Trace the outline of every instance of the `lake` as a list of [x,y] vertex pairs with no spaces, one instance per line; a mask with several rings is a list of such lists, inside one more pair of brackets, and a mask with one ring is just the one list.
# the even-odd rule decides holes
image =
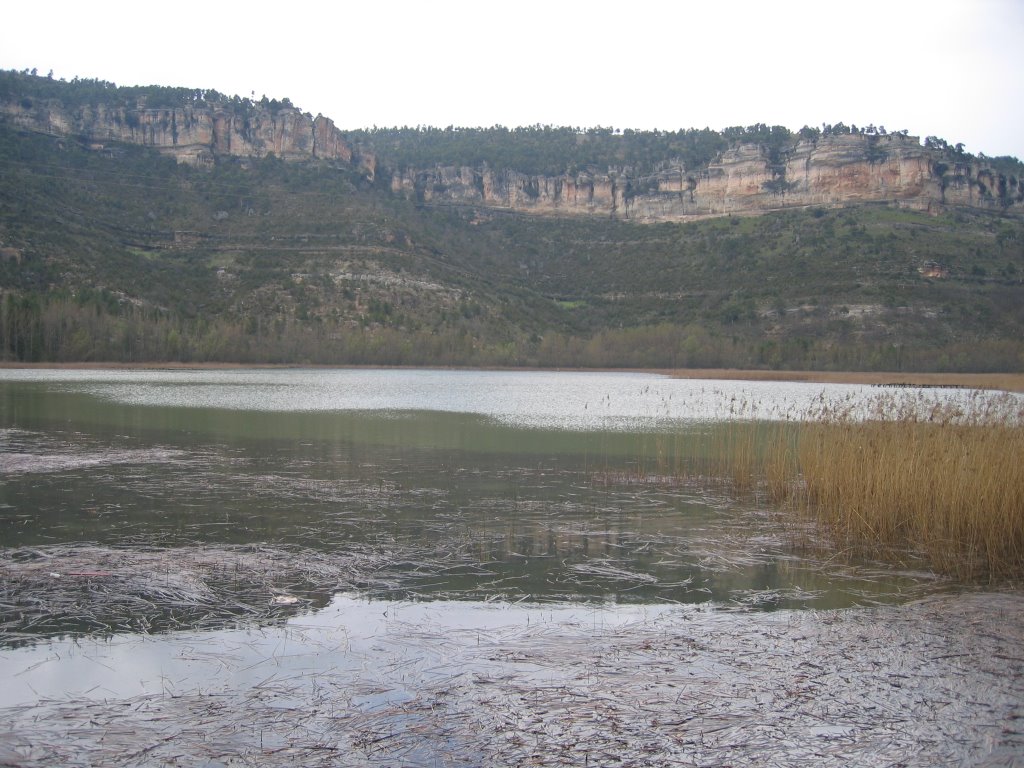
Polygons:
[[[366,714],[416,698],[412,682],[368,685],[366,670],[397,665],[395,642],[421,685],[455,673],[437,639],[458,635],[467,646],[518,628],[570,627],[614,634],[623,626],[719,616],[896,605],[943,593],[951,586],[908,563],[899,567],[838,557],[809,532],[752,496],[737,499],[722,484],[679,481],[664,464],[665,445],[742,419],[793,420],[826,403],[857,410],[878,393],[863,386],[684,380],[642,373],[516,372],[424,370],[12,370],[0,370],[0,534],[7,576],[0,607],[0,676],[11,681],[0,693],[0,707],[31,706],[54,700],[102,701],[219,690],[238,696],[276,679],[296,682],[282,696],[307,703],[328,675],[366,690],[346,695],[349,709]],[[956,390],[930,390],[921,398],[960,398]],[[415,627],[434,633],[417,643]]]
[[[425,563],[363,592],[373,598],[660,601],[707,602],[774,607],[837,607],[900,593],[901,577],[855,579],[846,564],[833,573],[789,546],[786,531],[767,511],[704,488],[658,480],[658,446],[681,434],[704,432],[732,418],[792,418],[825,398],[838,402],[871,398],[871,388],[835,385],[692,381],[638,373],[575,373],[408,370],[54,371],[0,371],[2,427],[0,532],[5,548],[83,542],[111,547],[140,542],[150,546],[275,544],[335,553],[348,550]],[[462,564],[438,578],[437,563]]]

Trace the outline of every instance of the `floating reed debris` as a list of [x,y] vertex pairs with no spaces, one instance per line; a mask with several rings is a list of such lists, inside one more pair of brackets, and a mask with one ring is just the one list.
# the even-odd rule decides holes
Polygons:
[[91,542],[0,550],[0,645],[16,646],[45,636],[136,632],[151,633],[180,629],[212,629],[244,620],[259,623],[279,621],[303,606],[324,606],[335,591],[351,589],[357,584],[385,587],[391,584],[386,568],[395,564],[394,552],[352,549],[342,557],[307,549],[268,546],[182,545],[171,547],[106,547]]
[[[295,627],[268,632],[266,649],[289,633],[288,647],[334,662],[298,669],[280,667],[253,682],[238,677],[238,666],[251,662],[229,656],[196,688],[124,697],[101,694],[53,698],[31,706],[0,709],[0,763],[29,768],[58,765],[549,766],[611,765],[638,768],[672,765],[843,766],[1019,765],[1024,743],[1024,660],[1018,650],[1024,640],[1024,604],[1019,594],[944,595],[906,606],[823,612],[727,613],[668,609],[646,617],[555,615],[537,607],[530,621],[506,606],[507,623],[481,629],[477,621],[453,625],[436,609],[391,622],[369,642],[336,652],[336,630]],[[499,608],[476,608],[492,616]]]

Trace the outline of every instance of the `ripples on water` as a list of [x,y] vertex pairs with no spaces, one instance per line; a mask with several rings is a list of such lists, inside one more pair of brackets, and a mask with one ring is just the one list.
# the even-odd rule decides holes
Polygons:
[[[357,636],[373,637],[381,616],[428,610],[440,626],[486,622],[490,608],[505,606],[504,620],[537,621],[545,610],[614,622],[683,605],[743,610],[822,608],[904,600],[941,587],[924,574],[840,561],[755,501],[742,504],[698,484],[616,482],[616,473],[641,459],[644,432],[688,429],[736,418],[794,418],[826,400],[849,404],[876,394],[867,387],[831,385],[691,381],[634,373],[391,371],[40,371],[0,370],[0,540],[6,593],[0,599],[0,666],[12,674],[29,667],[40,670],[23,678],[48,690],[86,685],[76,638],[91,636],[108,677],[103,689],[119,696],[136,683],[143,693],[173,685],[158,668],[174,667],[177,687],[203,685],[204,664],[179,664],[185,646],[208,643],[202,654],[230,654],[233,669],[287,640],[290,625],[330,622],[351,647]],[[325,652],[318,662],[344,666],[347,651],[338,645]],[[961,397],[956,391],[932,391],[928,398]]]
[[[0,371],[0,381],[34,381],[128,406],[209,408],[270,412],[330,412],[353,411],[390,412],[422,411],[473,414],[521,428],[573,430],[627,430],[692,422],[755,418],[769,420],[798,419],[826,405],[854,411],[867,408],[879,395],[879,389],[861,385],[790,382],[753,382],[676,379],[656,374],[628,373],[459,371],[437,370],[241,370],[219,371],[66,371],[13,370]],[[963,390],[937,388],[919,392],[922,410],[934,403],[957,402],[968,396]]]

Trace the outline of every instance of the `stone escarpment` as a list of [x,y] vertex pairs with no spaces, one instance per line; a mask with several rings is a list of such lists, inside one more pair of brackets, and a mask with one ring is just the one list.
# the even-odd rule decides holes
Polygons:
[[292,107],[236,100],[219,103],[202,101],[177,107],[147,108],[140,99],[134,107],[90,103],[70,108],[57,99],[21,98],[14,94],[0,100],[0,118],[20,129],[77,138],[87,146],[101,151],[116,143],[148,146],[190,165],[211,165],[218,156],[265,157],[272,155],[288,161],[322,160],[347,165],[371,180],[378,176],[396,193],[425,204],[462,204],[544,215],[612,217],[640,222],[680,221],[714,216],[754,214],[787,208],[885,202],[925,211],[936,211],[955,205],[1024,215],[1024,179],[998,171],[987,160],[921,144],[917,138],[902,134],[831,133],[773,148],[754,143],[740,143],[723,152],[709,165],[693,168],[667,158],[650,173],[637,173],[629,167],[591,168],[559,175],[537,175],[483,165],[383,169],[372,151],[348,140],[328,117],[306,114]]
[[110,141],[153,147],[183,163],[202,165],[212,163],[216,156],[260,157],[273,155],[286,160],[319,159],[351,164],[372,178],[377,164],[373,155],[353,147],[330,119],[322,116],[313,117],[293,108],[270,109],[256,105],[240,110],[217,105],[151,109],[87,105],[68,110],[58,100],[24,100],[0,102],[0,113],[17,128],[61,136],[76,136],[95,149],[103,149]]
[[391,189],[426,204],[473,204],[548,215],[597,215],[647,222],[674,221],[734,214],[750,214],[795,207],[844,205],[852,203],[889,202],[919,210],[936,211],[950,205],[1024,213],[1024,180],[998,173],[981,160],[954,161],[905,134],[873,135],[846,134],[801,141],[775,158],[767,149],[756,144],[741,144],[728,150],[706,168],[692,169],[668,162],[656,173],[638,176],[625,169],[592,170],[557,176],[539,176],[485,167],[439,167],[392,172]]

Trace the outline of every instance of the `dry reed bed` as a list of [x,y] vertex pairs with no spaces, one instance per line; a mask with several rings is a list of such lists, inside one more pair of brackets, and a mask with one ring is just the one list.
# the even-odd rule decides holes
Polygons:
[[942,373],[788,371],[716,369],[685,369],[672,371],[671,375],[676,378],[689,379],[796,382],[884,385],[898,384],[912,386],[941,387],[960,387],[974,389],[1024,392],[1024,373]]
[[1024,408],[1018,398],[977,394],[966,406],[936,405],[924,412],[907,398],[881,398],[868,420],[856,420],[841,412],[824,414],[798,431],[794,466],[803,482],[790,488],[797,506],[823,523],[838,541],[884,550],[914,547],[924,552],[935,570],[964,579],[1010,580],[1024,576]]
[[[443,620],[394,622],[342,668],[325,664],[314,672],[289,676],[274,675],[249,686],[232,685],[231,658],[226,659],[223,679],[205,680],[201,690],[120,698],[40,701],[36,706],[0,711],[0,763],[31,768],[54,765],[556,766],[575,765],[665,766],[846,766],[1023,765],[1024,758],[1024,597],[997,593],[944,596],[905,606],[840,611],[721,614],[678,608],[623,625],[567,619],[515,623],[484,630],[448,627]],[[293,640],[304,630],[299,621],[288,630]]]
[[1024,402],[1017,396],[976,391],[968,394],[966,400],[936,401],[920,393],[883,393],[866,408],[860,403],[822,403],[816,410],[785,421],[740,421],[671,444],[661,437],[656,456],[658,471],[679,477],[702,478],[710,487],[725,481],[735,494],[756,494],[772,504],[782,505],[819,524],[837,550],[896,559],[921,556],[938,573],[969,581],[1010,581],[1024,578]]

